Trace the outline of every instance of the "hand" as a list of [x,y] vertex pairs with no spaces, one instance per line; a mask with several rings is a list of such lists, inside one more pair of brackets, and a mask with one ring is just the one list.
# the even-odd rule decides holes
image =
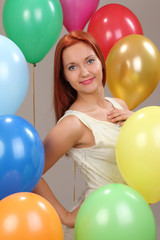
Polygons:
[[119,109],[115,108],[115,109],[109,112],[108,112],[107,116],[108,120],[112,122],[112,123],[116,123],[120,122],[120,126],[122,126],[127,119],[133,114],[133,112],[127,109]]
[[71,212],[67,212],[64,220],[63,221],[63,225],[64,223],[67,227],[74,228],[77,215],[80,207],[82,203],[75,209],[75,210]]

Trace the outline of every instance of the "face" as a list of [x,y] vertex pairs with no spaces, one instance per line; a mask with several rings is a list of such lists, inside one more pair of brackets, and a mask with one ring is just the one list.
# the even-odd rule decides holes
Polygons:
[[102,87],[102,66],[101,62],[91,47],[85,43],[80,42],[73,45],[67,48],[63,51],[62,58],[64,70],[64,74],[66,79],[70,84],[78,93],[78,94],[83,93],[87,93],[93,91],[95,91],[99,86]]

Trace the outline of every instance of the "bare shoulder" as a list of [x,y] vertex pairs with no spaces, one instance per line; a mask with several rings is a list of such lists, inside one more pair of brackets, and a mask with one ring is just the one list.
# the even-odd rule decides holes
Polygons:
[[47,138],[47,139],[56,140],[54,141],[63,143],[67,141],[70,146],[74,146],[79,140],[82,134],[82,129],[83,129],[81,121],[75,116],[74,115],[70,115],[65,117],[54,127],[51,130]]
[[117,98],[113,98],[114,100],[118,102],[120,106],[124,109],[129,109],[126,103],[124,103],[126,102],[121,99]]
[[45,172],[52,166],[65,154],[73,147],[78,143],[81,137],[82,131],[82,127],[79,119],[74,116],[66,116],[55,126],[53,127],[47,135],[43,142],[44,143],[45,155],[45,165],[44,172]]
[[82,130],[82,123],[77,117],[73,115],[70,115],[65,117],[57,124],[57,128],[68,129],[71,131],[75,131],[78,132]]

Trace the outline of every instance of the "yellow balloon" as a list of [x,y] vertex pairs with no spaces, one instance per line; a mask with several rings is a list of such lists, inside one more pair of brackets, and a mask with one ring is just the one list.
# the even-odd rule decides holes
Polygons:
[[106,63],[107,77],[106,81],[109,88],[113,96],[124,100],[127,104],[130,109],[131,110],[138,106],[142,102],[151,94],[158,84],[160,77],[160,56],[159,52],[157,48],[152,41],[142,35],[134,34],[125,37],[118,41],[112,48],[107,58]]
[[129,186],[135,189],[146,199],[148,203],[155,203],[160,201],[160,107],[155,106],[143,108],[134,113],[125,123],[121,129],[118,137],[116,149],[116,157],[118,166],[121,173],[124,179]]

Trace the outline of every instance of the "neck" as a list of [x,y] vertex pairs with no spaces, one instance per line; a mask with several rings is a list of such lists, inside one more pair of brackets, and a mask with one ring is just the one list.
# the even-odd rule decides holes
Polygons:
[[104,89],[103,87],[96,92],[97,93],[92,94],[94,93],[88,94],[78,94],[78,96],[76,102],[78,105],[84,107],[86,109],[94,108],[96,106],[105,107],[106,102],[104,96]]

